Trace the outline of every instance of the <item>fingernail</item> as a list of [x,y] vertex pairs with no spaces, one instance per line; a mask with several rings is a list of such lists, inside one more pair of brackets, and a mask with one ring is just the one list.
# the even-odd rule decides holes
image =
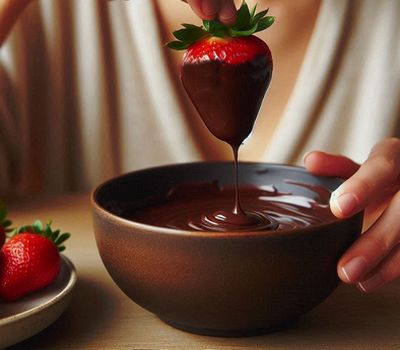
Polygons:
[[341,214],[345,216],[352,214],[356,208],[358,204],[358,200],[356,196],[352,193],[345,193],[338,195],[338,190],[337,190],[332,193],[331,197],[331,201]]
[[342,265],[341,269],[346,278],[349,283],[352,283],[358,280],[362,275],[367,267],[367,262],[365,258],[363,257],[356,257],[348,261],[343,267]]
[[306,159],[313,151],[309,151],[307,152],[303,155],[302,159],[303,165],[305,163]]
[[368,292],[372,291],[381,286],[384,284],[384,279],[381,273],[378,272],[370,278],[357,284],[358,287],[364,292]]
[[211,17],[215,16],[218,11],[219,8],[217,3],[214,1],[207,1],[203,3],[202,10],[205,15]]

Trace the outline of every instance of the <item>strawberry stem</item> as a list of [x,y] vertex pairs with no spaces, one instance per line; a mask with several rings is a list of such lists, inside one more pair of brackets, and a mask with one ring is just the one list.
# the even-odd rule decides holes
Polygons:
[[11,237],[21,233],[33,233],[38,234],[51,240],[57,247],[60,252],[65,250],[65,246],[61,245],[71,236],[71,234],[67,232],[63,233],[59,230],[53,230],[51,227],[53,221],[50,221],[44,225],[40,220],[37,220],[31,225],[22,226],[12,232]]
[[183,28],[173,32],[174,37],[178,40],[167,43],[167,46],[172,49],[179,50],[184,50],[197,41],[207,37],[242,37],[249,36],[255,33],[266,29],[272,25],[275,20],[275,16],[267,16],[268,10],[263,10],[256,14],[256,10],[257,4],[250,10],[245,0],[237,12],[237,18],[234,24],[230,26],[222,23],[217,20],[203,20],[203,26],[198,26],[186,23],[182,24]]

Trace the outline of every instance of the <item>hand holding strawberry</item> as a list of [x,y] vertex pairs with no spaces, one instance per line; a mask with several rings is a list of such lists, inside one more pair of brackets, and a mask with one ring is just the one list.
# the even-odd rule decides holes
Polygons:
[[236,10],[235,5],[233,0],[182,0],[189,4],[197,15],[203,19],[210,20],[217,19],[221,22],[228,25],[234,23],[236,18]]
[[59,252],[66,248],[62,245],[70,236],[69,232],[60,234],[60,230],[53,231],[50,223],[43,225],[40,221],[36,221],[33,225],[28,226],[24,226],[15,231],[13,236],[5,243],[0,252],[0,298],[6,301],[13,301],[25,295],[43,288],[53,282],[59,273],[61,262]]

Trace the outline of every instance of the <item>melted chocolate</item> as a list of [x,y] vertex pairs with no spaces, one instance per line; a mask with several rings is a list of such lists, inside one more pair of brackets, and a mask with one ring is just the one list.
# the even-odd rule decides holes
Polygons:
[[234,196],[234,190],[233,186],[221,187],[216,182],[209,184],[192,184],[180,185],[173,187],[164,198],[155,200],[155,204],[136,209],[128,218],[135,221],[156,226],[177,229],[204,231],[217,231],[221,232],[236,231],[256,231],[293,229],[333,221],[334,217],[329,208],[328,200],[331,192],[322,187],[291,183],[296,185],[305,187],[314,192],[313,198],[286,193],[279,192],[272,186],[264,186],[260,187],[246,186],[240,188],[241,202],[246,211],[244,215],[235,215],[232,211],[232,200]]
[[238,151],[240,146],[252,131],[256,119],[263,99],[270,82],[272,74],[272,67],[271,60],[264,55],[258,55],[253,59],[243,64],[227,64],[216,61],[205,61],[200,63],[183,65],[181,77],[183,84],[196,109],[210,132],[219,139],[228,143],[232,148],[234,157],[235,187],[234,195],[235,203],[233,209],[220,211],[218,215],[209,216],[207,213],[204,220],[213,227],[219,225],[228,226],[232,228],[265,227],[272,229],[277,227],[272,221],[255,213],[247,213],[242,209],[239,198],[238,161]]

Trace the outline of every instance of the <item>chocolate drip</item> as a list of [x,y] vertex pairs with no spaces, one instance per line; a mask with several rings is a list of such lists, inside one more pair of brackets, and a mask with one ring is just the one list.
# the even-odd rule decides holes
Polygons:
[[272,66],[265,55],[259,55],[247,63],[234,65],[213,61],[208,61],[197,64],[185,64],[182,68],[182,82],[188,94],[208,129],[217,138],[228,143],[233,150],[235,179],[234,207],[230,210],[219,210],[217,214],[205,215],[203,220],[214,228],[220,225],[237,229],[241,227],[246,228],[250,226],[275,227],[267,217],[253,213],[246,213],[241,207],[239,195],[238,154],[239,148],[243,142],[250,134],[253,127],[263,99],[270,82],[272,73]]

